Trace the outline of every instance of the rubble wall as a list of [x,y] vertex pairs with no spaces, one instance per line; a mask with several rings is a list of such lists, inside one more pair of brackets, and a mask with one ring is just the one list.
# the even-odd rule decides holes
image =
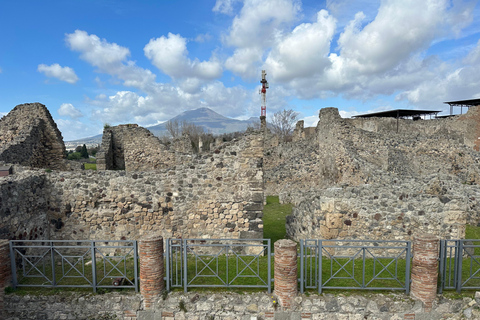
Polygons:
[[[178,156],[176,165],[166,169],[149,172],[103,171],[62,172],[56,171],[48,173],[36,171],[26,171],[22,174],[31,176],[21,179],[16,175],[1,179],[0,190],[11,188],[12,192],[19,195],[7,201],[2,197],[1,202],[10,207],[19,206],[16,213],[24,222],[37,213],[39,221],[48,225],[51,239],[136,239],[153,231],[160,234],[165,238],[171,237],[218,238],[263,238],[262,212],[263,208],[263,171],[262,167],[263,141],[260,134],[252,134],[222,145],[209,154]],[[5,238],[11,239],[17,234],[12,232],[17,224],[10,225],[11,219],[2,211],[0,215],[9,233]],[[29,180],[42,182],[42,187],[37,189],[29,187]],[[42,210],[35,210],[41,205]]]
[[46,107],[39,103],[29,103],[27,104],[17,105],[12,111],[0,120],[0,161],[19,164],[32,167],[65,170],[65,147],[62,136]]

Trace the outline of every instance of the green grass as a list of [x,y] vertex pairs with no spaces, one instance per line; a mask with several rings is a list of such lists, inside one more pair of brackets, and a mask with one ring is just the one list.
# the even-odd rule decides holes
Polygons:
[[292,211],[293,205],[291,204],[280,204],[278,196],[267,196],[267,202],[264,208],[263,214],[264,232],[264,239],[271,239],[272,249],[274,243],[278,240],[287,238],[286,229],[286,216],[290,215]]
[[[54,288],[44,287],[17,287],[16,294],[57,294],[60,292],[93,292],[93,288],[88,281],[93,282],[92,264],[87,264],[75,263],[75,261],[70,259],[73,265],[82,272],[85,278],[64,261],[63,269],[60,261],[56,261],[55,274],[55,280],[57,285],[78,285],[87,287],[58,287]],[[97,286],[111,286],[115,278],[123,277],[121,273],[113,268],[109,262],[105,263],[105,267],[102,259],[97,258],[96,268]],[[29,276],[25,277],[22,269],[17,270],[17,279],[19,284],[24,285],[48,285],[51,283],[37,271],[28,264],[29,270],[27,269]],[[49,261],[46,261],[45,266],[40,262],[36,266],[49,280],[53,279],[52,269]],[[125,262],[126,264],[126,273],[131,282],[134,282],[134,273],[133,258],[127,258]],[[133,291],[129,288],[97,288],[99,294],[112,291]],[[116,267],[123,272],[123,262]],[[132,285],[127,280],[124,285]],[[117,260],[111,260],[115,266]]]
[[84,166],[85,170],[96,170],[96,163],[85,163]]

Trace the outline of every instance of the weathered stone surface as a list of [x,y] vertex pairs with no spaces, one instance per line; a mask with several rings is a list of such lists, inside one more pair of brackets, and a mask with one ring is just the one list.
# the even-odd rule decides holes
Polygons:
[[65,158],[65,147],[62,136],[49,112],[45,106],[39,103],[29,103],[27,104],[17,105],[14,109],[0,120],[0,161],[38,168],[59,169],[63,170],[67,169]]
[[[369,293],[365,295],[355,295],[346,297],[341,294],[335,296],[331,294],[301,296],[290,311],[275,310],[272,300],[266,293],[248,293],[238,294],[227,292],[221,294],[191,292],[186,294],[178,292],[169,293],[164,301],[161,297],[155,303],[155,309],[144,310],[141,301],[141,295],[123,292],[100,295],[66,293],[57,295],[35,296],[30,295],[20,296],[9,294],[5,296],[5,320],[24,319],[91,319],[103,315],[123,320],[138,319],[219,319],[323,319],[328,320],[355,319],[363,320],[384,319],[392,320],[415,319],[476,319],[479,315],[479,307],[474,299],[453,300],[442,298],[435,302],[432,312],[427,313],[416,303],[403,294],[381,294]],[[181,311],[179,307],[179,301],[184,301],[187,312]]]

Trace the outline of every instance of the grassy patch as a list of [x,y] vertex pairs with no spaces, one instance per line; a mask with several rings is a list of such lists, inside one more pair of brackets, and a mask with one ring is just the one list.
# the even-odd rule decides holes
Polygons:
[[264,207],[263,215],[264,231],[264,239],[271,239],[272,249],[274,243],[278,240],[287,238],[286,229],[286,216],[291,214],[293,206],[292,204],[279,204],[279,196],[267,196],[267,203]]
[[96,167],[96,163],[86,163],[84,164],[85,170],[94,170],[98,169]]

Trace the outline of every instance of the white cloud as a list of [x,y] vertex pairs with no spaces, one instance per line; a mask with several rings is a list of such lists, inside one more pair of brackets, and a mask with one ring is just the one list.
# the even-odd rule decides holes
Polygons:
[[476,47],[474,47],[463,61],[463,65],[458,67],[442,64],[434,69],[433,75],[426,78],[417,86],[403,92],[397,95],[397,100],[406,100],[415,105],[421,107],[435,109],[444,109],[448,108],[441,102],[455,100],[459,100],[471,97],[480,97],[480,74],[478,71],[480,67],[480,61],[479,57],[480,47],[480,40]]
[[235,3],[241,1],[239,0],[216,0],[215,6],[213,7],[212,11],[217,12],[219,12],[225,14],[232,14],[233,12],[233,6]]
[[77,119],[78,118],[83,117],[83,115],[81,111],[76,108],[71,104],[67,103],[65,103],[61,105],[57,112],[60,116],[69,117],[73,119]]
[[77,30],[71,34],[66,34],[66,41],[71,50],[81,52],[81,58],[93,66],[98,68],[99,71],[115,76],[124,81],[124,85],[141,89],[146,91],[155,81],[156,76],[149,70],[143,69],[137,66],[134,62],[126,59],[130,56],[130,52],[128,48],[122,47],[115,43],[110,43],[103,39],[102,40],[96,35],[90,35],[86,32],[81,30]]
[[222,67],[220,62],[216,59],[212,57],[209,61],[189,60],[186,43],[186,39],[177,34],[169,33],[167,37],[163,36],[155,39],[151,39],[149,43],[144,48],[144,52],[147,58],[151,60],[153,65],[166,74],[175,79],[182,78],[196,78],[210,80],[220,77],[222,73]]
[[317,15],[317,21],[314,23],[305,23],[298,26],[289,34],[284,37],[276,43],[265,61],[265,69],[271,70],[270,72],[274,80],[281,81],[288,81],[294,78],[300,78],[309,77],[317,73],[322,73],[324,69],[330,65],[330,60],[327,58],[330,51],[330,43],[334,34],[335,28],[335,20],[324,10],[320,10]]
[[62,67],[58,64],[56,63],[49,66],[44,64],[40,64],[37,68],[38,72],[44,73],[47,77],[53,77],[58,79],[69,83],[72,84],[76,83],[79,79],[72,68],[68,67]]
[[229,46],[234,47],[234,53],[225,63],[226,68],[245,78],[251,78],[254,74],[258,74],[263,56],[264,52],[275,42],[275,38],[281,35],[284,30],[289,27],[298,19],[301,8],[300,1],[294,0],[267,0],[260,2],[253,0],[245,0],[242,8],[240,12],[233,20],[228,34],[224,38],[224,42]]

